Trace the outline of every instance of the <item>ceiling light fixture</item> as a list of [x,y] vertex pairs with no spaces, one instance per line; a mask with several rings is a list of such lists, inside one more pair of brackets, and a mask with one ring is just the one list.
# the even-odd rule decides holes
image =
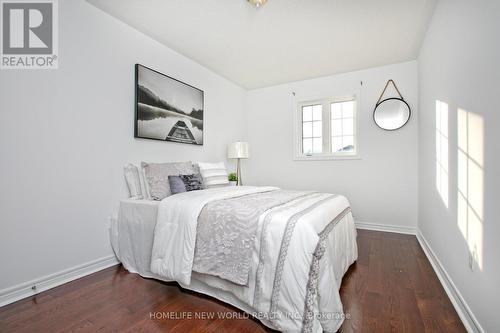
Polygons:
[[268,1],[266,0],[247,0],[248,2],[257,8],[258,8],[263,5]]

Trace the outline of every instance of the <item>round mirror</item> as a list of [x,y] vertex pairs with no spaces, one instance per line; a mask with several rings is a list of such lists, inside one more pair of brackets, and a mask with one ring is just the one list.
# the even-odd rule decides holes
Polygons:
[[376,105],[373,115],[374,120],[377,125],[382,129],[390,131],[399,129],[405,125],[409,120],[411,115],[411,111],[409,106],[403,99],[397,98],[389,98],[383,100]]

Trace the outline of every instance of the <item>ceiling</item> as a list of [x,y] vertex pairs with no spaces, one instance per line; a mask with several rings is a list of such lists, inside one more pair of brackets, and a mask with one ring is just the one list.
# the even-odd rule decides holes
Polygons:
[[412,60],[416,58],[437,0],[269,0],[265,6],[254,8],[244,0],[86,0],[92,4],[169,47],[247,89],[254,89],[294,81]]

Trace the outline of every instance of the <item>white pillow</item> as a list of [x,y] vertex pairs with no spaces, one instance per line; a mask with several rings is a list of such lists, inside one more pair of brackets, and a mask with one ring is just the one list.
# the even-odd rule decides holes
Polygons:
[[214,163],[207,163],[199,162],[198,165],[200,172],[201,176],[202,176],[205,188],[210,188],[228,185],[229,184],[227,171],[224,162]]
[[138,169],[135,165],[131,164],[128,164],[124,166],[124,174],[129,191],[130,197],[130,198],[135,199],[143,199],[143,196],[141,187],[141,183]]
[[151,200],[151,196],[149,190],[148,183],[146,180],[145,172],[143,167],[141,166],[139,169],[139,175],[142,193],[145,200]]

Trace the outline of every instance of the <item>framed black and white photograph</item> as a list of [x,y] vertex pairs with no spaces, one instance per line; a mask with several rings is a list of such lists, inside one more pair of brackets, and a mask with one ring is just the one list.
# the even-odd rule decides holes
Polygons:
[[137,63],[135,67],[136,89],[135,122],[135,138],[141,138],[159,140],[198,145],[203,145],[204,91]]

